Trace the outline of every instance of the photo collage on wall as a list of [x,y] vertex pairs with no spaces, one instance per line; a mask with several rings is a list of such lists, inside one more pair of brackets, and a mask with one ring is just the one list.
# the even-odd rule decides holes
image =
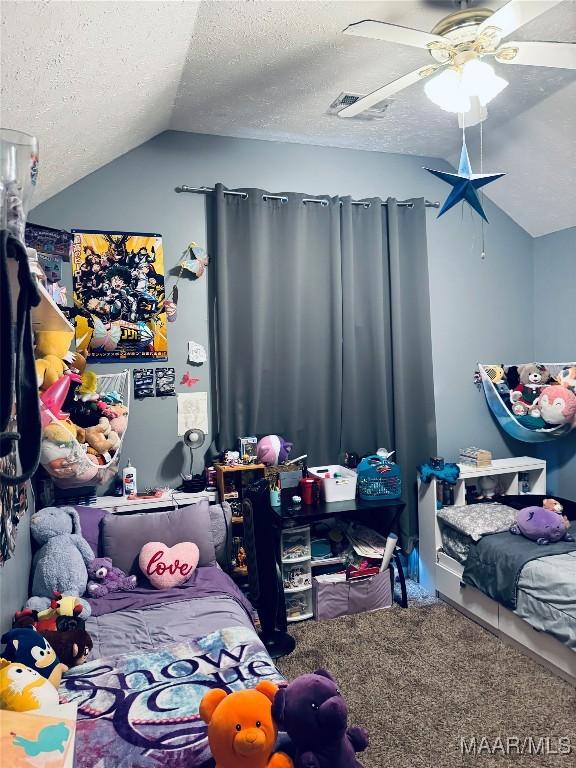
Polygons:
[[72,262],[77,348],[88,352],[88,363],[167,361],[168,354],[164,285],[164,262],[162,240],[159,234],[147,234],[73,230]]
[[133,375],[134,397],[137,399],[143,399],[151,397],[171,397],[176,396],[175,387],[175,367],[159,367],[155,369],[151,368],[139,368],[133,370]]

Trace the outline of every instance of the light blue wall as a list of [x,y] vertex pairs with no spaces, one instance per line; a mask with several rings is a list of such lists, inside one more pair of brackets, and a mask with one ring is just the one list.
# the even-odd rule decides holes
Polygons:
[[[568,362],[576,360],[576,324],[574,308],[576,297],[576,228],[571,228],[534,239],[534,291],[533,308],[546,306],[552,309],[550,313],[534,312],[534,359],[544,362]],[[548,463],[550,492],[561,496],[576,499],[576,430],[571,436],[546,445],[542,450],[542,456]]]
[[[407,198],[420,196],[443,201],[449,187],[421,169],[423,165],[449,170],[445,162],[429,158],[171,132],[166,132],[85,178],[32,211],[30,221],[55,227],[148,231],[163,233],[167,269],[175,265],[189,240],[206,242],[204,197],[173,193],[175,185],[212,186],[219,180],[229,187],[259,187],[273,192],[296,191],[319,194]],[[485,227],[485,258],[481,259],[482,243],[480,220],[468,210],[455,209],[437,221],[435,210],[429,210],[427,215],[434,365],[434,382],[414,381],[406,370],[406,384],[417,398],[421,388],[435,386],[440,454],[453,459],[460,447],[475,444],[491,449],[496,456],[510,456],[519,447],[509,445],[490,417],[483,397],[471,383],[477,360],[531,359],[533,342],[529,324],[510,320],[526,316],[526,297],[532,296],[531,237],[487,199],[485,205],[490,225]],[[123,458],[130,456],[138,468],[140,484],[175,484],[186,459],[176,432],[176,402],[172,399],[133,402]],[[175,365],[178,382],[186,368],[186,340],[191,339],[208,344],[206,280],[183,283],[177,322],[169,326],[169,364]],[[198,390],[209,390],[208,365],[192,374],[201,377]]]
[[[428,158],[190,134],[167,132],[93,173],[32,211],[30,221],[55,227],[162,232],[167,270],[175,265],[189,240],[206,241],[204,198],[200,196],[175,194],[173,188],[180,184],[213,186],[218,180],[230,187],[253,186],[273,191],[297,191],[318,194],[407,198],[420,196],[442,201],[448,193],[447,186],[422,170],[422,166],[451,170],[445,162]],[[531,452],[527,445],[508,443],[490,417],[482,394],[473,387],[472,376],[478,361],[528,360],[534,358],[532,330],[526,319],[527,302],[532,296],[532,238],[487,199],[485,205],[491,225],[485,227],[485,258],[481,259],[482,239],[480,220],[468,210],[455,209],[437,221],[434,209],[427,212],[434,382],[414,381],[406,370],[405,383],[417,397],[423,387],[435,387],[439,452],[452,460],[460,447],[475,444],[492,450],[497,457]],[[122,460],[130,456],[138,468],[140,485],[177,484],[188,459],[176,434],[176,400],[168,398],[133,402]],[[186,369],[186,341],[192,339],[208,345],[207,286],[204,278],[194,283],[182,281],[177,322],[169,325],[169,364],[175,366],[178,382]],[[30,556],[27,518],[20,527],[16,557],[0,570],[2,629],[25,598]],[[209,391],[209,369],[207,364],[192,373],[201,379],[196,389]],[[560,270],[552,276],[566,292],[575,282],[563,283]]]
[[0,569],[0,634],[6,631],[10,628],[14,612],[22,608],[28,598],[28,587],[31,563],[30,532],[29,521],[31,512],[28,512],[19,523],[17,531],[16,548],[12,558],[5,563]]

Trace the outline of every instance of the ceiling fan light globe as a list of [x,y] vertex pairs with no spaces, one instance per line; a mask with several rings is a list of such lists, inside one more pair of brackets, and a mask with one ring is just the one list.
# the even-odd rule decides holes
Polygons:
[[425,84],[424,89],[427,96],[431,101],[445,111],[455,113],[459,113],[468,112],[471,107],[470,99],[468,94],[462,87],[460,75],[455,69],[449,69],[434,77],[428,80]]
[[462,89],[467,93],[469,97],[477,97],[484,107],[501,92],[508,84],[508,82],[496,74],[492,66],[478,59],[473,59],[465,64],[460,75]]

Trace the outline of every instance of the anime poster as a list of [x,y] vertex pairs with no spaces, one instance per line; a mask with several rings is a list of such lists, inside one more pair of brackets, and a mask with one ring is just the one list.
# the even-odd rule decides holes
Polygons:
[[161,236],[157,234],[87,231],[73,230],[72,264],[77,348],[87,350],[89,362],[134,361],[167,361],[167,321],[165,309],[163,249]]

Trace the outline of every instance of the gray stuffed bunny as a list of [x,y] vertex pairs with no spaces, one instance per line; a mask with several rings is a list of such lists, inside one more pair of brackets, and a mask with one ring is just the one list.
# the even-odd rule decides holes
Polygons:
[[86,589],[88,576],[86,567],[95,557],[88,542],[82,537],[79,516],[74,507],[46,507],[34,513],[31,518],[31,534],[35,542],[42,546],[34,556],[32,594],[38,597],[51,598],[56,591],[66,595],[82,596]]

